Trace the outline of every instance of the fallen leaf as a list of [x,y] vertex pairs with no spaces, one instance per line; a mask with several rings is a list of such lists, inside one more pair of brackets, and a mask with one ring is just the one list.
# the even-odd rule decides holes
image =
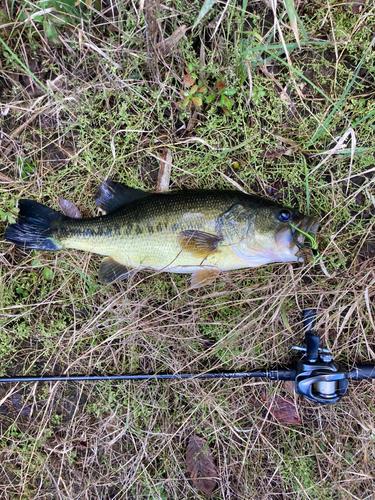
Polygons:
[[81,440],[77,439],[72,441],[73,446],[78,449],[83,449],[88,448],[89,445],[87,441],[83,440]]
[[0,415],[6,415],[8,412],[8,407],[4,405],[1,405],[0,408]]
[[267,186],[266,191],[268,195],[269,196],[277,201],[281,201],[284,199],[285,193],[288,187],[286,182],[278,180],[270,179],[269,181],[270,185]]
[[72,202],[61,197],[59,197],[59,206],[60,208],[64,213],[66,215],[69,217],[79,219],[77,218],[82,218],[82,216],[76,205]]
[[155,48],[159,50],[159,52],[166,56],[170,55],[171,51],[173,51],[177,46],[180,40],[184,37],[187,30],[187,26],[183,25],[175,30],[168,38],[156,44]]
[[189,440],[188,446],[186,452],[186,459],[187,469],[191,479],[196,489],[210,498],[217,485],[217,481],[218,473],[217,473],[213,457],[210,450],[206,446],[206,440],[203,439],[195,435],[192,435]]
[[190,117],[189,120],[188,124],[186,128],[186,132],[191,132],[194,128],[198,120],[198,114],[196,109],[194,109],[193,112]]
[[277,158],[287,154],[290,154],[290,150],[288,150],[283,146],[279,147],[281,148],[272,148],[266,149],[266,147],[263,148],[263,152],[259,155],[261,159],[262,158],[265,158],[273,161]]
[[195,82],[195,78],[193,78],[189,75],[191,74],[186,74],[183,80],[185,85],[189,87],[191,87],[193,86]]
[[283,423],[298,425],[303,424],[297,412],[294,402],[289,399],[284,398],[278,395],[275,395],[267,400],[264,398],[266,407],[274,417],[278,420]]
[[219,92],[222,92],[225,88],[225,82],[223,81],[217,81],[215,85],[214,84],[214,88],[216,87]]
[[359,256],[365,261],[372,260],[375,256],[375,241],[369,239],[371,238],[367,238],[364,242],[359,253]]
[[167,192],[169,189],[170,179],[172,164],[172,155],[170,149],[164,148],[162,156],[160,163],[158,178],[157,185],[157,192],[161,193],[162,192]]
[[26,416],[30,416],[31,414],[31,408],[28,404],[24,403],[21,402],[22,398],[21,394],[16,393],[12,395],[12,403],[15,409],[20,410],[20,415]]
[[354,1],[348,1],[344,2],[344,10],[351,9],[352,13],[355,14],[359,14],[363,12],[368,3],[368,0],[358,0]]

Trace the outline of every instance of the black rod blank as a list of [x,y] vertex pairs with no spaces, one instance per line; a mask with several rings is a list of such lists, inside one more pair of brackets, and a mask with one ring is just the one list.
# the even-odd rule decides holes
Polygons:
[[0,377],[0,383],[35,382],[50,382],[73,381],[99,381],[132,380],[155,380],[170,379],[175,380],[198,379],[218,379],[223,378],[227,379],[236,378],[270,378],[273,380],[292,380],[296,370],[284,369],[268,371],[267,370],[244,372],[226,372],[214,373],[192,374],[168,374],[164,373],[158,374],[133,374],[111,375],[68,375],[52,376],[54,375],[33,376]]
[[[132,380],[136,381],[159,380],[178,380],[201,379],[199,380],[222,379],[255,378],[267,378],[271,380],[294,380],[296,376],[296,368],[276,368],[271,370],[255,370],[247,372],[218,372],[194,374],[170,374],[166,373],[154,374],[130,374],[108,375],[62,375],[56,376],[52,375],[32,376],[0,377],[0,383],[40,382],[55,382],[78,381],[121,381]],[[352,380],[375,379],[375,364],[361,364],[354,367],[346,373],[346,377]]]

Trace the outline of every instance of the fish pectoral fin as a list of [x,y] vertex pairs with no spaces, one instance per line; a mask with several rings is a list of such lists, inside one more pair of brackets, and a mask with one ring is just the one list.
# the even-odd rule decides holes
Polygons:
[[149,193],[138,189],[132,188],[120,183],[108,179],[103,181],[100,185],[96,193],[94,198],[97,205],[108,214],[114,212],[124,205],[135,200],[149,195]]
[[136,273],[136,271],[129,271],[127,267],[117,262],[111,257],[107,257],[103,259],[100,265],[98,272],[99,281],[105,283],[111,283],[120,280],[124,280]]
[[181,248],[185,251],[189,252],[198,257],[203,258],[216,251],[220,242],[222,241],[222,238],[216,235],[203,232],[195,230],[186,230],[188,231],[183,231],[178,234],[178,238]]
[[199,288],[208,284],[212,283],[219,274],[220,272],[221,271],[213,270],[202,269],[202,270],[195,271],[192,275],[191,280],[191,288]]

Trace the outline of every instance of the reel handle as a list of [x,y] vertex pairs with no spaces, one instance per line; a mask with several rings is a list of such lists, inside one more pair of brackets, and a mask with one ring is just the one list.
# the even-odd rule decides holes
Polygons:
[[302,311],[303,315],[303,322],[305,330],[306,331],[314,331],[315,327],[316,309],[306,309]]
[[315,331],[315,325],[316,309],[307,309],[303,311],[303,321],[305,330],[305,334],[306,352],[305,357],[308,362],[315,363],[319,357],[319,353],[320,337],[314,333]]

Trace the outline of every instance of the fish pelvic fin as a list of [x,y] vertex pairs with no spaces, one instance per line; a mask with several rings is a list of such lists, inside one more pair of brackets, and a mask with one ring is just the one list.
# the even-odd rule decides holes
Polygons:
[[196,256],[200,258],[205,258],[209,255],[216,251],[220,242],[222,242],[222,238],[216,235],[203,232],[195,230],[187,230],[179,233],[178,236],[179,243],[183,251],[189,252]]
[[6,229],[4,236],[6,240],[18,246],[30,249],[35,249],[53,251],[64,248],[64,245],[55,238],[57,228],[68,217],[35,201],[24,199],[18,201],[19,211],[17,223],[9,225]]
[[221,272],[217,270],[211,270],[203,269],[201,270],[196,271],[192,274],[191,281],[191,288],[199,288],[209,284],[213,282],[219,274]]
[[107,257],[103,259],[100,265],[98,272],[99,281],[106,284],[112,283],[116,281],[124,280],[134,275],[137,271],[129,271],[128,268],[114,260],[112,257]]
[[144,191],[126,186],[126,185],[108,179],[103,181],[100,185],[95,195],[95,203],[108,214],[116,211],[124,205],[135,200],[146,196],[150,196],[150,194]]

